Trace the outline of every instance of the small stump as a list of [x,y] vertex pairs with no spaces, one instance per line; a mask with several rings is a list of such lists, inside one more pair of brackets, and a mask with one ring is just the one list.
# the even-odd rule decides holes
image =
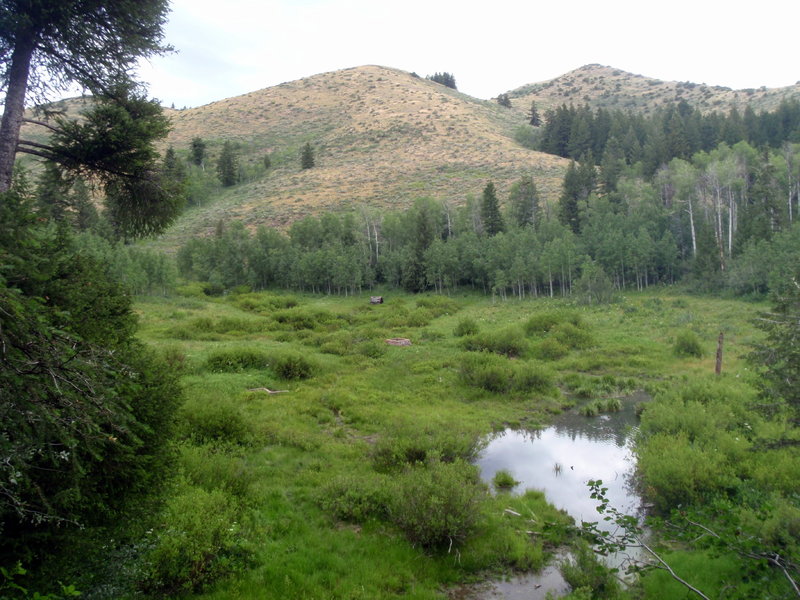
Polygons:
[[370,304],[383,304],[384,301],[382,296],[371,296],[370,299]]

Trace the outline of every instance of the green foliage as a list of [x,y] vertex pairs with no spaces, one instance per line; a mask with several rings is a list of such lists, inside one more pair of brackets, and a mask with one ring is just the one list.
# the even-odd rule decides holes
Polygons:
[[553,337],[548,337],[535,345],[532,352],[535,357],[541,360],[553,361],[558,360],[568,355],[570,351],[568,347]]
[[226,401],[188,400],[180,409],[178,431],[180,436],[197,444],[248,444],[252,439],[252,430],[241,411],[236,405]]
[[306,170],[315,167],[316,163],[313,149],[309,141],[304,146],[301,153],[300,161],[301,169]]
[[65,229],[58,230],[36,220],[20,197],[6,193],[0,201],[0,306],[0,336],[4,352],[0,381],[4,394],[1,446],[5,459],[0,475],[3,491],[0,512],[4,524],[14,523],[15,531],[40,528],[43,533],[54,533],[44,523],[55,521],[96,523],[116,517],[157,489],[170,464],[168,446],[173,426],[172,417],[180,395],[174,377],[156,355],[134,340],[135,318],[130,308],[130,299],[120,286],[106,277],[107,264],[79,250]]
[[239,179],[239,172],[238,155],[232,143],[226,140],[223,146],[216,165],[217,174],[220,181],[224,187],[229,187],[238,183]]
[[81,596],[81,592],[76,589],[74,585],[66,585],[59,583],[59,593],[49,593],[43,594],[39,592],[32,592],[27,588],[20,585],[19,578],[25,576],[28,572],[19,561],[15,565],[9,568],[0,567],[0,575],[3,579],[0,582],[0,596],[5,600],[10,600],[13,598],[39,600],[62,600],[69,598]]
[[532,362],[512,362],[505,358],[484,352],[468,352],[461,359],[460,374],[462,381],[468,385],[497,393],[517,392],[524,393],[534,392],[540,394],[549,395],[554,392],[553,382],[554,378],[553,373],[542,365]]
[[[571,557],[562,562],[559,566],[562,575],[578,598],[583,597],[594,599],[603,599],[610,600],[623,597],[621,587],[611,570],[597,558],[589,545],[583,542],[572,545]],[[586,596],[586,590],[590,591],[590,595]]]
[[447,72],[443,72],[441,73],[437,72],[433,75],[430,75],[425,78],[445,86],[453,89],[457,89],[455,77],[451,74]]
[[396,479],[391,489],[391,497],[389,505],[389,518],[405,535],[412,544],[427,548],[442,549],[463,543],[475,531],[480,513],[481,505],[485,500],[485,489],[480,485],[475,466],[462,461],[448,463],[436,461],[429,464],[409,468]]
[[201,137],[194,137],[191,142],[190,151],[190,158],[193,165],[202,166],[204,163],[206,155],[206,143]]
[[683,357],[689,357],[702,358],[703,354],[702,346],[698,337],[692,330],[683,330],[677,334],[673,347],[673,351],[676,356]]
[[505,225],[500,211],[495,189],[494,183],[490,181],[486,186],[483,191],[481,207],[481,220],[484,233],[489,236],[494,236],[505,230]]
[[486,332],[467,337],[463,340],[462,345],[465,350],[476,352],[484,351],[507,356],[508,357],[517,357],[522,356],[528,351],[528,344],[518,329],[514,328],[507,328],[509,329],[491,332]]
[[206,369],[213,372],[237,372],[249,369],[267,369],[271,364],[271,356],[264,351],[252,348],[239,348],[223,349],[212,352],[206,360],[205,365]]
[[435,461],[450,462],[475,460],[483,444],[475,433],[467,431],[442,431],[428,428],[411,427],[398,430],[395,435],[379,438],[372,451],[373,467],[380,472],[389,472],[418,464],[425,464]]
[[390,499],[390,491],[385,477],[378,475],[363,476],[345,475],[334,479],[321,489],[318,496],[318,501],[321,507],[335,519],[348,522],[363,523],[370,519],[382,519],[388,517],[388,507]]
[[460,337],[476,335],[478,332],[478,327],[477,323],[473,318],[466,317],[459,320],[454,330],[454,336]]
[[492,480],[495,489],[500,490],[509,490],[517,486],[520,482],[514,479],[513,475],[507,470],[498,470]]
[[286,352],[273,355],[270,359],[270,365],[273,371],[280,377],[287,380],[304,379],[312,377],[316,369],[315,365],[305,356],[296,352]]
[[185,484],[177,494],[170,499],[163,514],[163,525],[156,533],[153,547],[145,558],[148,568],[144,579],[140,585],[148,593],[171,595],[200,590],[208,584],[245,566],[249,560],[248,552],[242,540],[242,529],[239,520],[239,508],[234,499],[221,490],[208,491]]

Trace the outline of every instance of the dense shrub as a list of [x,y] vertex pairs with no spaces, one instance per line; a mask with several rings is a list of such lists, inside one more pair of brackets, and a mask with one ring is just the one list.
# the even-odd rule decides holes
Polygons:
[[554,327],[551,334],[557,341],[568,348],[577,349],[583,349],[593,346],[595,342],[591,332],[581,328],[571,322],[563,322]]
[[181,408],[179,412],[179,433],[183,439],[187,439],[199,444],[213,443],[244,444],[250,441],[252,433],[250,427],[236,405],[223,401],[215,402],[188,400]]
[[520,331],[516,329],[509,328],[504,330],[484,333],[467,337],[463,340],[462,345],[465,350],[476,352],[486,351],[510,357],[518,357],[524,355],[528,349],[528,343],[523,337]]
[[426,309],[431,313],[433,317],[438,317],[443,315],[456,313],[460,307],[456,301],[448,297],[436,295],[438,296],[428,296],[419,298],[416,303],[418,307]]
[[536,392],[542,394],[548,394],[554,391],[554,373],[542,365],[532,362],[530,363],[520,363],[513,366],[512,379],[514,389],[521,392]]
[[276,375],[284,379],[290,380],[310,378],[314,374],[315,366],[310,360],[301,354],[296,352],[286,352],[272,356],[271,363],[272,368]]
[[695,333],[689,330],[684,330],[677,334],[673,348],[673,351],[676,356],[683,357],[692,357],[701,358],[703,354],[702,346],[699,339]]
[[231,452],[220,449],[218,445],[200,445],[182,444],[180,449],[182,471],[190,483],[207,491],[222,490],[239,499],[246,499],[250,496],[252,484],[256,481],[255,472],[248,466],[246,458],[239,452]]
[[534,346],[533,351],[534,356],[542,360],[554,361],[564,357],[570,353],[569,348],[556,339],[549,336]]
[[578,328],[583,328],[584,324],[579,314],[571,311],[551,311],[532,315],[524,325],[525,333],[530,336],[540,336],[549,332],[558,325],[566,323],[570,324]]
[[362,476],[347,475],[338,477],[321,488],[317,500],[321,507],[335,519],[349,522],[362,523],[371,518],[384,518],[387,514],[387,507],[389,500],[389,493],[384,476],[379,475],[370,477]]
[[214,372],[237,372],[249,369],[263,369],[268,367],[270,362],[270,356],[264,351],[252,348],[232,348],[217,350],[210,354],[206,361],[205,366],[207,370]]
[[510,390],[512,383],[513,368],[507,359],[485,352],[469,352],[462,357],[460,369],[460,375],[463,382],[473,387],[478,387],[493,392],[500,393]]
[[458,337],[462,337],[470,335],[474,335],[478,333],[478,326],[475,320],[469,317],[465,317],[458,322],[454,330],[454,335]]
[[403,532],[411,543],[428,548],[445,547],[461,543],[475,530],[482,504],[485,499],[485,490],[479,481],[476,467],[463,461],[448,463],[436,461],[429,464],[410,468],[398,477],[393,486],[389,509],[390,520]]
[[554,389],[554,374],[542,365],[534,362],[523,362],[513,361],[485,352],[466,353],[461,359],[460,375],[463,382],[473,387],[478,387],[494,393],[521,392],[536,392],[544,394],[551,393]]
[[206,585],[246,564],[249,557],[240,537],[240,526],[238,522],[238,508],[234,500],[222,490],[207,491],[196,487],[185,485],[181,491],[170,499],[163,516],[163,526],[156,534],[154,546],[146,558],[147,573],[141,586],[145,592],[170,595],[199,590]]
[[372,456],[374,468],[379,471],[386,472],[411,465],[430,462],[435,460],[443,462],[454,462],[458,460],[471,461],[476,458],[483,446],[480,437],[474,432],[446,429],[429,429],[414,427],[398,431],[396,435],[380,438],[373,447]]
[[584,542],[580,542],[572,549],[571,556],[560,564],[560,570],[565,580],[573,591],[584,590],[590,590],[591,594],[587,596],[580,595],[576,597],[586,597],[599,600],[604,599],[610,600],[621,597],[621,588],[613,572],[597,558],[592,549]]
[[496,490],[510,490],[520,483],[519,481],[515,480],[512,474],[507,470],[502,469],[496,472],[492,482]]

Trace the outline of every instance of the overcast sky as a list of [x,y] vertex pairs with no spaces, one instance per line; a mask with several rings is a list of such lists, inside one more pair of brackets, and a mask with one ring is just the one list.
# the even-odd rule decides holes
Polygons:
[[645,0],[485,0],[481,2],[457,0],[174,0],[165,38],[178,52],[143,65],[139,76],[150,84],[150,94],[168,105],[193,107],[328,71],[369,64],[376,64],[415,72],[422,76],[445,71],[454,74],[459,90],[484,100],[528,83],[550,79],[586,64],[598,63],[654,78],[745,88],[787,86],[800,80],[797,25],[800,20],[800,3],[796,0],[765,0],[747,4],[729,0],[672,0],[664,3]]

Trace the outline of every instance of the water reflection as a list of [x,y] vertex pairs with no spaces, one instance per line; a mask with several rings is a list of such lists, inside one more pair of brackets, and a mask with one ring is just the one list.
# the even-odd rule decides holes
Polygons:
[[630,514],[637,513],[641,502],[631,483],[634,462],[631,448],[633,428],[636,422],[635,405],[642,400],[642,395],[625,399],[622,411],[592,418],[573,413],[564,414],[549,428],[534,432],[507,430],[491,440],[478,461],[482,478],[489,483],[498,470],[508,470],[520,484],[514,492],[522,493],[526,489],[539,489],[544,491],[550,503],[568,512],[577,521],[597,521],[600,517],[596,510],[596,501],[590,499],[587,481],[600,478],[608,489],[608,498],[615,507]]

